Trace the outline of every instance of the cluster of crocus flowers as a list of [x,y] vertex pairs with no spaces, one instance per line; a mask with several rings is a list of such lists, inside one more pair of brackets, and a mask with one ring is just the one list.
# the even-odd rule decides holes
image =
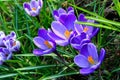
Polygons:
[[5,61],[11,58],[12,56],[12,52],[15,52],[19,50],[20,46],[20,42],[16,39],[16,35],[14,31],[10,31],[12,32],[8,35],[4,35],[6,34],[2,31],[0,31],[0,65]]
[[26,13],[30,15],[31,16],[38,16],[43,5],[43,1],[41,0],[35,1],[37,0],[31,0],[30,3],[26,2],[24,2],[23,7],[25,9]]
[[67,10],[67,11],[61,8],[57,9],[59,10],[54,10],[53,13],[54,20],[51,24],[51,29],[47,30],[41,28],[38,32],[38,36],[33,39],[33,41],[38,48],[39,46],[39,49],[36,49],[32,52],[36,55],[40,56],[46,54],[48,54],[52,52],[56,52],[56,44],[61,46],[65,46],[70,45],[74,48],[80,52],[80,54],[74,57],[74,63],[80,67],[81,68],[80,71],[81,74],[89,74],[93,72],[99,67],[103,60],[104,59],[105,51],[103,48],[101,49],[99,57],[98,56],[97,48],[96,47],[91,41],[92,38],[98,33],[99,29],[100,28],[94,28],[96,27],[88,26],[75,23],[80,21],[84,22],[86,22],[95,23],[95,21],[94,20],[90,20],[86,19],[84,14],[80,14],[77,19],[74,13],[74,9],[71,7],[70,6]]

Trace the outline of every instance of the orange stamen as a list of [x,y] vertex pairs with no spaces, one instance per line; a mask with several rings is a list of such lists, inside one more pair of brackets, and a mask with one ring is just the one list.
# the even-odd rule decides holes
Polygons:
[[70,31],[66,30],[64,33],[65,37],[68,39],[70,36]]
[[34,11],[36,11],[36,8],[34,7],[31,9]]
[[83,31],[83,32],[87,32],[89,30],[86,26]]
[[92,57],[93,56],[88,56],[88,60],[90,64],[95,64],[95,62]]
[[44,40],[44,44],[49,48],[52,48],[52,46],[47,40],[45,42]]

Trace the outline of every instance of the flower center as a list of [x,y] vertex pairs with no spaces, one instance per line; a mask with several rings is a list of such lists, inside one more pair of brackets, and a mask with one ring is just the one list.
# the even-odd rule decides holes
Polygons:
[[89,30],[86,26],[83,31],[83,32],[87,32]]
[[14,41],[12,45],[13,46],[15,46],[16,45],[16,41]]
[[68,39],[70,36],[70,31],[66,30],[64,33],[65,37]]
[[36,11],[36,8],[34,7],[31,9],[34,11]]
[[44,43],[48,48],[52,48],[52,45],[46,40],[45,39]]
[[90,64],[95,64],[95,62],[92,57],[93,56],[88,56],[88,60]]

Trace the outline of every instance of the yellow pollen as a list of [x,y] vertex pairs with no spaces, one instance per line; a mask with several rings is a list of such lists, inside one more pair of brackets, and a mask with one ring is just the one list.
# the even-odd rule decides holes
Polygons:
[[88,60],[90,64],[95,64],[94,60],[93,60],[92,56],[88,56]]
[[16,45],[16,41],[14,41],[12,45],[13,46],[15,46]]
[[83,32],[87,32],[89,30],[86,26],[83,31]]
[[36,8],[34,7],[31,9],[34,11],[36,11]]
[[52,48],[51,44],[46,40],[45,42],[44,40],[44,44],[49,48]]
[[65,37],[68,39],[70,36],[70,31],[66,30],[64,33]]

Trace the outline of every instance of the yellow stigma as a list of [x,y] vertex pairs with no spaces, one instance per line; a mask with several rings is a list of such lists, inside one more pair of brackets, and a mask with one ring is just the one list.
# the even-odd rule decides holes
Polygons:
[[90,64],[95,64],[94,60],[93,60],[92,56],[88,56],[88,60]]
[[86,26],[83,31],[83,32],[87,32],[89,30]]
[[14,41],[12,45],[13,46],[15,46],[16,45],[16,41]]
[[70,36],[70,31],[66,30],[64,33],[65,37],[68,39]]
[[45,39],[44,43],[48,48],[52,48],[52,45],[46,40]]
[[31,9],[34,11],[36,11],[36,8],[34,7]]

